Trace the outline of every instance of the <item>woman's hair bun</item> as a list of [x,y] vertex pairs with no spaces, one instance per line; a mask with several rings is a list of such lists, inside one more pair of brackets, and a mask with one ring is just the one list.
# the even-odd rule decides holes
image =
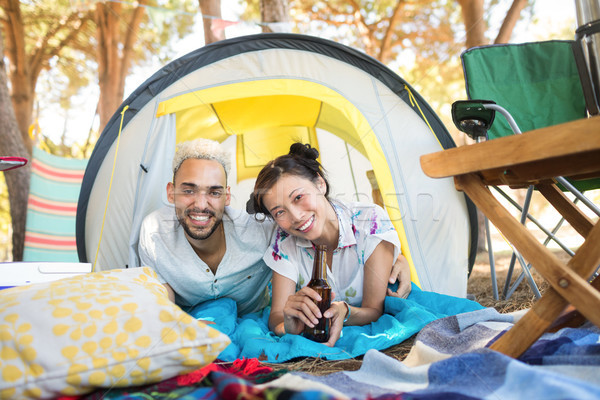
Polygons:
[[259,208],[259,207],[257,203],[256,196],[254,196],[254,192],[251,192],[249,198],[249,199],[246,203],[246,212],[251,215],[257,213]]
[[312,160],[317,160],[319,154],[318,150],[314,148],[309,144],[305,144],[297,142],[291,145],[290,148],[289,155],[293,155],[305,158]]

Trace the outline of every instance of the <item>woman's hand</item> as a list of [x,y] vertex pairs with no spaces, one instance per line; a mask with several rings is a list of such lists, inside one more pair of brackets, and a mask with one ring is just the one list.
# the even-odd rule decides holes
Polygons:
[[325,344],[330,347],[334,347],[341,334],[342,328],[343,328],[344,320],[348,314],[349,310],[344,302],[340,301],[341,302],[333,302],[328,310],[325,311],[324,316],[330,318],[330,322],[329,339]]
[[316,303],[321,300],[321,296],[315,291],[308,287],[304,287],[288,298],[283,309],[285,333],[300,334],[306,325],[313,327],[318,323],[318,319],[322,317],[320,310]]
[[400,253],[394,264],[392,270],[390,274],[389,283],[394,284],[398,279],[398,287],[395,292],[389,288],[387,290],[387,295],[390,296],[402,298],[407,298],[411,291],[411,276],[410,267],[406,258]]

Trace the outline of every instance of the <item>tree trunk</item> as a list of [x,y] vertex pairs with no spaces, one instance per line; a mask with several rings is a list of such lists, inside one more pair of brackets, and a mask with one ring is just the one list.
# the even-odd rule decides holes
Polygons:
[[[42,70],[48,67],[48,60],[58,55],[62,49],[77,40],[78,36],[90,19],[89,13],[84,14],[74,11],[69,15],[54,24],[49,24],[47,31],[39,36],[34,46],[28,47],[24,21],[21,11],[19,0],[0,0],[0,4],[6,17],[1,20],[6,36],[6,54],[10,62],[9,78],[11,83],[11,95],[14,112],[24,145],[31,155],[33,143],[29,135],[29,128],[32,122],[33,110],[37,80]],[[68,34],[64,37],[60,36],[68,29]]]
[[[486,29],[485,22],[483,16],[483,0],[457,0],[460,5],[466,34],[466,49],[487,44],[484,33]],[[514,0],[504,20],[497,37],[495,43],[504,43],[508,42],[516,24],[520,16],[520,12],[526,6],[527,0]],[[487,248],[483,213],[477,208],[478,224],[478,241],[477,252],[485,252]]]
[[392,40],[392,33],[401,20],[403,15],[404,5],[407,4],[403,1],[398,1],[393,11],[392,15],[389,19],[389,23],[384,35],[383,39],[381,42],[378,59],[383,63],[386,64],[390,61],[391,57],[391,49],[394,44]]
[[[485,22],[483,18],[483,0],[457,0],[461,7],[461,11],[466,34],[466,49],[486,44],[487,44],[484,33],[486,29]],[[485,216],[477,207],[478,227],[478,240],[477,251],[478,253],[487,251],[487,241],[484,220]]]
[[[16,169],[4,172],[9,195],[10,213],[12,221],[12,253],[13,261],[20,261],[23,257],[27,204],[30,176],[30,162],[26,166]],[[30,155],[21,138],[21,134],[16,120],[12,103],[8,91],[8,80],[6,74],[6,66],[3,58],[0,58],[0,127],[0,154],[5,155],[23,157],[30,159]],[[0,30],[0,54],[4,54],[2,33]]]
[[466,49],[482,45],[487,44],[485,37],[486,25],[483,16],[483,0],[456,0],[460,4],[466,35]]
[[527,4],[527,0],[514,0],[505,18],[497,36],[494,42],[495,44],[508,43],[513,31],[516,24],[519,19],[521,12]]
[[280,23],[289,22],[289,8],[287,0],[260,0],[260,6],[262,26],[262,32],[268,33],[273,31],[268,24],[271,23]]
[[199,0],[200,9],[203,16],[203,21],[205,44],[206,45],[225,39],[224,29],[213,29],[216,18],[221,19],[221,0]]
[[[120,29],[122,4],[114,2],[96,2],[96,17],[98,46],[97,50],[98,56],[98,80],[100,91],[98,106],[98,112],[100,124],[100,131],[104,128],[112,116],[118,109],[123,100],[125,80],[131,64],[131,58],[140,23],[143,15],[145,1],[138,1],[130,21],[125,24],[127,28],[122,35]],[[118,39],[124,38],[123,43]]]
[[118,52],[118,28],[120,11],[122,7],[120,3],[108,3],[98,2],[96,5],[96,16],[98,47],[98,80],[100,92],[98,108],[100,123],[100,130],[102,130],[118,107],[121,99],[118,98],[118,84],[119,80],[114,78],[121,76]]
[[[25,51],[25,36],[24,25],[20,9],[20,5],[18,0],[9,0],[2,3],[6,17],[7,25],[5,22],[4,26],[7,37],[7,54],[11,62],[12,71],[11,69],[12,104],[14,117],[16,118],[18,129],[29,154],[30,155],[32,151],[32,142],[29,136],[28,132],[32,119],[34,90],[31,86],[30,73],[31,66]],[[4,55],[4,51],[0,54]]]

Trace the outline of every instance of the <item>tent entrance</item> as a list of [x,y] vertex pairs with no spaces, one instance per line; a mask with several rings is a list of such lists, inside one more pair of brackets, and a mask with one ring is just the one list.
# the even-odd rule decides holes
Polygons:
[[[237,135],[237,154],[236,161],[238,181],[254,178],[268,161],[287,152],[291,143],[301,141],[319,148],[316,131],[320,129],[332,133],[350,145],[370,161],[386,209],[400,237],[404,253],[412,264],[395,188],[388,164],[374,130],[360,110],[342,94],[322,84],[300,79],[263,79],[230,83],[206,88],[174,96],[158,104],[156,118],[175,114],[176,143],[203,137],[222,142],[232,135]],[[347,154],[340,152],[340,160],[347,159]]]

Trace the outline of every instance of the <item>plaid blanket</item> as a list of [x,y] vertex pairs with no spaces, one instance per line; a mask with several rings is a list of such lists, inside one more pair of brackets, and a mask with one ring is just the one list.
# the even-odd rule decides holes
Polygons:
[[527,399],[600,399],[600,330],[589,323],[578,329],[566,328],[556,333],[546,333],[519,359],[510,358],[487,348],[500,334],[511,327],[521,314],[500,314],[492,309],[482,309],[436,320],[428,324],[418,335],[414,346],[405,361],[401,362],[376,350],[366,351],[361,368],[357,371],[341,372],[320,376],[282,370],[276,373],[255,359],[236,360],[231,364],[215,363],[193,373],[142,388],[120,389],[116,391],[95,393],[85,399],[160,399],[181,400],[233,398],[238,399],[292,399],[296,400],[313,399],[372,399],[376,400],[407,399]]
[[566,328],[554,333],[546,333],[518,359],[511,358],[487,348],[501,333],[510,328],[523,313],[500,314],[493,309],[485,309],[440,319],[429,324],[418,334],[414,345],[404,362],[399,362],[377,351],[369,351],[365,356],[360,371],[342,372],[323,377],[314,377],[304,374],[299,375],[305,379],[322,383],[342,392],[350,398],[463,399],[600,399],[600,329],[588,323],[580,328]]

